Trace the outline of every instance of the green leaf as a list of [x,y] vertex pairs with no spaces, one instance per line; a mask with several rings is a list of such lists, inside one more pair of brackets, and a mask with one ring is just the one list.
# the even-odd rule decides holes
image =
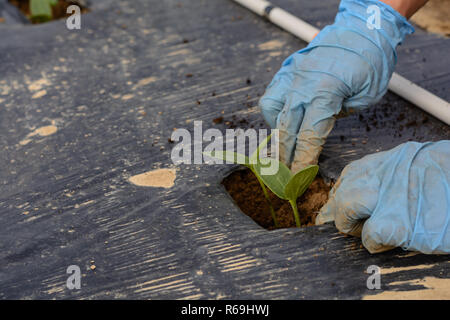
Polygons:
[[316,165],[311,165],[294,174],[286,185],[284,191],[286,198],[294,201],[306,191],[309,186],[315,178],[318,172],[319,167]]
[[53,0],[30,0],[30,7],[31,17],[34,18],[40,17],[45,18],[51,19],[52,17],[52,10],[51,6],[56,4],[57,2]]
[[248,166],[250,162],[248,157],[244,155],[230,151],[213,151],[211,152],[203,152],[203,154],[207,156],[212,158],[221,159],[228,162],[231,162]]
[[262,170],[266,165],[259,161],[254,165],[255,172],[269,189],[280,198],[286,200],[288,199],[285,194],[285,188],[287,184],[291,179],[292,175],[288,167],[281,162],[275,159],[269,158],[264,158],[262,162],[267,162],[269,165],[276,166],[278,162],[278,168],[279,168],[277,173],[272,175],[263,175]]
[[257,148],[250,157],[250,163],[254,164],[257,162],[258,162],[260,152],[268,143],[271,138],[272,134],[270,134],[270,135],[265,138],[267,139],[265,139],[261,142]]

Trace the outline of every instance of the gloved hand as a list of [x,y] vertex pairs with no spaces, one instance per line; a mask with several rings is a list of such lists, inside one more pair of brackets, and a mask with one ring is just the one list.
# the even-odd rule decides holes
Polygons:
[[[346,109],[364,108],[378,101],[385,93],[396,63],[396,46],[404,39],[405,35],[414,32],[413,28],[404,17],[384,3],[374,0],[342,0],[334,24],[324,28],[306,48],[295,53],[286,59],[261,98],[259,104],[266,122],[273,128],[278,128],[280,135],[280,159],[295,172],[310,164],[316,164],[323,145],[335,122],[334,116],[340,112],[342,106]],[[376,5],[380,8],[381,18],[381,29],[371,29],[367,28],[367,21],[370,15],[366,11],[369,5]]]
[[361,236],[363,244],[369,252],[374,253],[385,251],[399,246],[407,250],[420,251],[424,253],[450,253],[450,139],[445,141],[424,143],[408,142],[388,151],[372,154],[351,163],[345,167],[339,179],[330,192],[330,198],[316,218],[316,225],[334,220],[336,226],[341,232],[356,236]]

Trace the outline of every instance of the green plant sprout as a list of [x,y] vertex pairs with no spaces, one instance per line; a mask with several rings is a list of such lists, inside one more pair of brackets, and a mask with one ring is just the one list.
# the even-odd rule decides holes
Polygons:
[[221,151],[203,152],[206,156],[215,158],[223,160],[229,162],[240,164],[245,166],[250,169],[257,179],[263,191],[264,196],[268,205],[270,209],[271,215],[274,222],[275,227],[278,228],[279,226],[273,206],[266,188],[264,183],[260,175],[256,169],[256,165],[259,164],[261,169],[264,165],[260,161],[260,152],[267,144],[271,138],[272,135],[270,135],[264,139],[250,157],[248,157],[242,154],[230,151]]
[[34,22],[44,22],[48,21],[52,19],[52,6],[56,5],[58,2],[58,0],[30,0],[30,6],[31,20]]
[[270,162],[278,162],[279,169],[277,173],[272,175],[264,175],[260,173],[264,165],[259,161],[254,167],[254,169],[263,181],[266,186],[276,195],[281,199],[288,200],[293,210],[297,228],[301,226],[296,200],[306,191],[317,175],[319,167],[316,165],[311,165],[294,174],[292,174],[289,168],[281,162],[272,158],[266,158]]

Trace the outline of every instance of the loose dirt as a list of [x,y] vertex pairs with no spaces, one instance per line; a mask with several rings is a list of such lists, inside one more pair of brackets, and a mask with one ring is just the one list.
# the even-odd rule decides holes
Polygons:
[[[223,184],[240,209],[261,226],[270,230],[275,229],[269,207],[262,192],[261,187],[257,179],[249,169],[239,170],[232,173],[223,180]],[[328,199],[328,194],[331,187],[325,183],[321,177],[316,177],[310,187],[297,201],[300,217],[302,227],[314,225],[316,215]],[[280,228],[286,228],[295,227],[295,221],[291,206],[288,201],[280,199],[269,190],[268,190],[270,198],[274,207]]]

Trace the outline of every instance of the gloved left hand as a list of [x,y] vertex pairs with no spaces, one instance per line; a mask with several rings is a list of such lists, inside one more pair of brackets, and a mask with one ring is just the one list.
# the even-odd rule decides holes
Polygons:
[[[310,164],[316,164],[323,145],[334,124],[334,116],[340,112],[342,106],[346,108],[364,108],[380,99],[385,93],[396,62],[396,46],[404,39],[405,35],[415,31],[406,19],[389,6],[379,1],[371,0],[342,0],[334,24],[323,29],[306,48],[295,53],[286,60],[269,85],[259,104],[266,122],[273,128],[279,129],[280,159],[295,172]],[[381,21],[380,29],[367,27],[368,14],[366,9],[371,5],[375,5],[380,9]]]
[[425,253],[450,253],[450,141],[445,141],[423,143],[409,142],[390,150],[369,155],[346,166],[336,184],[331,191],[329,199],[316,219],[316,225],[334,220],[337,227],[341,232],[356,236],[361,236],[363,244],[370,253],[382,252],[395,247],[402,247],[406,250],[419,251]]

